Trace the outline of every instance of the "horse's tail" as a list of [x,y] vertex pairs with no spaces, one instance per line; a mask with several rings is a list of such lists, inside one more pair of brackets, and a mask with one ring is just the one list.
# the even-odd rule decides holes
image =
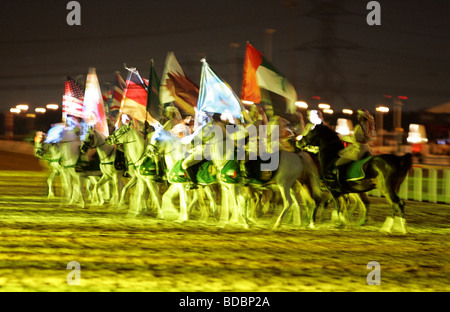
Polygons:
[[319,172],[312,158],[309,154],[305,152],[297,153],[297,155],[302,159],[305,169],[303,175],[301,179],[308,187],[310,192],[313,197],[319,197],[323,196],[320,184]]
[[406,177],[406,176],[408,172],[412,167],[412,154],[410,153],[406,153],[405,155],[401,157],[400,164],[401,171],[400,174],[401,177]]

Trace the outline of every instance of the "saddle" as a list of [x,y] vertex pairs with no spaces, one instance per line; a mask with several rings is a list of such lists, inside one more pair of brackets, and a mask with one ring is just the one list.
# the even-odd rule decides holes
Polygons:
[[271,161],[271,157],[267,160],[263,160],[258,156],[256,160],[250,160],[245,163],[245,167],[247,172],[247,177],[249,180],[249,184],[257,184],[259,185],[267,183],[271,180],[276,173],[278,169],[278,168],[272,171],[261,171],[261,164],[270,163]]
[[[212,161],[204,160],[196,164],[195,164],[190,167],[197,180],[197,184],[203,185],[207,185],[216,182],[216,178],[217,172],[215,167]],[[171,183],[177,183],[192,182],[187,173],[185,169],[181,166],[184,159],[181,159],[170,169],[168,177],[168,181]]]
[[150,156],[146,156],[142,163],[139,167],[139,173],[144,176],[154,176],[156,177],[158,175],[157,164],[154,159],[154,158]]
[[226,164],[222,169],[220,173],[220,178],[222,182],[233,184],[238,183],[240,179],[240,167],[238,161],[234,160],[229,160]]
[[368,157],[353,162],[348,165],[347,168],[346,173],[344,177],[345,181],[356,181],[361,180],[365,178],[365,173],[363,167],[366,162],[370,159],[372,158],[372,156],[368,156]]
[[336,167],[334,167],[323,175],[325,181],[331,189],[341,190],[344,182],[352,182],[361,180],[365,178],[364,164],[372,158],[372,156],[368,156],[360,160],[354,161],[348,164]]
[[76,172],[95,171],[100,171],[100,160],[97,152],[96,152],[92,155],[92,159],[84,160],[84,156],[83,158],[81,153],[74,167]]
[[114,166],[117,171],[125,170],[127,169],[125,156],[123,151],[122,151],[118,149],[116,150],[116,154],[114,162]]

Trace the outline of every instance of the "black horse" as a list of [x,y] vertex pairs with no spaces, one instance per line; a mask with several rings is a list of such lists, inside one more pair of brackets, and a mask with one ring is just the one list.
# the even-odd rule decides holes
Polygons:
[[[339,156],[338,152],[344,148],[344,146],[337,133],[329,127],[322,124],[318,124],[306,135],[302,139],[298,144],[298,147],[302,148],[306,146],[315,146],[319,148],[318,154],[322,177],[334,200],[338,213],[341,214],[341,206],[338,199],[342,195],[352,193],[361,193],[369,191],[376,188],[380,190],[392,206],[392,218],[388,218],[382,230],[390,233],[394,220],[395,215],[400,217],[401,231],[406,233],[406,228],[404,216],[404,201],[400,199],[397,193],[408,172],[412,166],[412,156],[409,152],[403,156],[398,156],[390,154],[385,154],[368,157],[363,161],[353,163],[339,167],[339,182],[336,188],[336,181],[330,181],[329,174],[336,170],[335,163]],[[361,170],[362,175],[356,176],[348,177],[348,171],[353,164],[353,169],[359,165]]]

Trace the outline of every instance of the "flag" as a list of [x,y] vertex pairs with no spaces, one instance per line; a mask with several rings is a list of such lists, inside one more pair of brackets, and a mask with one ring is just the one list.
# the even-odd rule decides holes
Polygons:
[[162,107],[160,101],[159,95],[160,85],[160,80],[158,76],[154,67],[154,62],[152,58],[151,63],[148,84],[147,110],[151,116],[158,120],[160,120],[162,113]]
[[121,77],[120,72],[117,71],[115,74],[115,79],[113,87],[112,92],[108,100],[108,103],[109,111],[112,111],[119,110],[123,96],[124,92],[125,87],[126,89],[126,84],[125,80]]
[[229,85],[219,78],[209,66],[204,58],[202,61],[203,62],[201,75],[199,96],[197,106],[198,110],[211,113],[228,113],[237,118],[241,118],[241,105],[240,101]]
[[84,95],[82,87],[72,78],[67,75],[65,83],[65,92],[63,96],[63,109],[62,107],[63,120],[66,120],[67,115],[71,115],[77,117],[83,118],[83,105]]
[[142,122],[146,121],[152,124],[158,122],[147,112],[147,86],[137,70],[134,68],[127,68],[128,72],[129,71],[126,83],[126,87],[124,91],[124,95],[121,103],[120,112],[122,114],[127,114],[133,118]]
[[109,133],[106,115],[106,111],[101,90],[98,78],[96,72],[95,68],[90,68],[87,76],[85,92],[84,96],[83,117],[87,125],[96,127],[95,128],[106,136],[109,136]]
[[[244,100],[256,103],[262,103],[264,96],[261,95],[266,91],[273,93],[285,99],[285,113],[295,113],[295,102],[297,99],[297,94],[294,87],[287,80],[268,60],[264,58],[263,54],[254,48],[251,44],[247,43],[244,65],[241,99]],[[282,104],[280,103],[270,103],[273,104]],[[277,105],[273,105],[275,110],[276,106]]]
[[165,68],[162,75],[160,91],[160,102],[164,104],[172,102],[177,107],[187,115],[195,115],[195,108],[197,105],[199,90],[198,86],[193,83],[185,74],[178,62],[173,52],[169,52],[166,58]]

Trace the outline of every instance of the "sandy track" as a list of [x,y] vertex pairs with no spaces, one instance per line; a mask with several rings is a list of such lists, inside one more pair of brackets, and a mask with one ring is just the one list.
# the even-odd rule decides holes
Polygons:
[[[347,229],[336,229],[331,222],[329,210],[323,211],[318,229],[295,228],[288,221],[277,233],[270,230],[275,216],[262,216],[256,225],[247,230],[232,226],[219,228],[214,220],[199,223],[194,212],[191,220],[182,224],[156,219],[151,216],[125,218],[125,212],[112,212],[107,206],[82,208],[66,206],[59,201],[46,199],[45,171],[37,167],[36,171],[0,171],[0,291],[261,291],[269,292],[324,291],[449,291],[449,205],[408,202],[406,207],[409,235],[382,235],[378,230],[389,211],[384,200],[372,198],[369,226]],[[368,286],[365,280],[370,270],[365,267],[369,261],[378,261],[381,266],[381,286]],[[68,286],[66,280],[69,271],[65,268],[69,261],[78,261],[81,267],[81,285]]]

